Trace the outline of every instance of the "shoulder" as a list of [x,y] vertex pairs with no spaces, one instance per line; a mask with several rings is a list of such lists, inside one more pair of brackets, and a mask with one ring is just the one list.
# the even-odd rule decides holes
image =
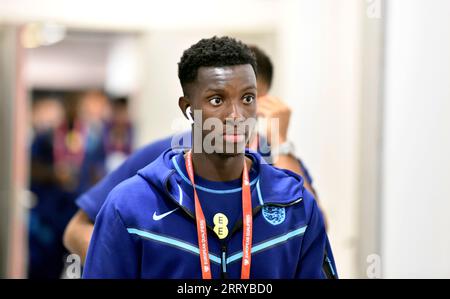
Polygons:
[[125,223],[128,223],[134,219],[139,218],[142,211],[149,210],[154,206],[159,197],[158,192],[145,180],[139,175],[134,175],[134,176],[122,182],[111,190],[99,214],[108,214],[113,213],[120,216]]
[[171,147],[171,141],[174,136],[169,136],[167,137],[148,144],[140,148],[127,159],[127,162],[131,164],[139,162],[139,164],[144,166],[150,163],[156,158],[163,152]]
[[165,151],[171,148],[172,141],[175,135],[173,136],[169,136],[146,145],[135,151],[117,170],[113,172],[115,177],[120,181],[125,179],[131,177],[137,173],[137,171],[145,167],[151,163],[155,160]]
[[303,195],[302,202],[306,220],[308,223],[311,222],[311,219],[319,210],[316,199],[315,199],[314,195],[305,188],[303,188]]
[[316,212],[318,208],[314,195],[304,187],[304,179],[299,175],[289,170],[278,168],[269,164],[260,164],[260,188],[264,203],[286,206],[294,212],[293,214],[298,221],[304,223],[309,223],[311,218]]

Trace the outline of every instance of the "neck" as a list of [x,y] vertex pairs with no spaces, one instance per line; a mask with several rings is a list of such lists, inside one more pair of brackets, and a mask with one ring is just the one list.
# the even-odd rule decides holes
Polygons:
[[244,160],[247,164],[248,171],[251,167],[251,160],[247,158],[242,154],[231,156],[214,154],[198,153],[192,153],[193,165],[195,174],[201,177],[211,181],[229,181],[241,178],[243,169]]

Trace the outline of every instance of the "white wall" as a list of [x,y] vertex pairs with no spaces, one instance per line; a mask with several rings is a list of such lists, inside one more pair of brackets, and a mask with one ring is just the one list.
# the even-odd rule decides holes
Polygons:
[[76,90],[78,89],[99,88],[103,87],[107,76],[106,68],[108,53],[112,43],[112,38],[108,39],[100,39],[101,35],[73,35],[69,33],[68,37],[61,42],[50,46],[40,47],[26,50],[26,62],[25,69],[26,83],[29,88],[70,89]]
[[361,51],[360,21],[362,12],[361,1],[307,0],[286,1],[280,23],[279,47],[280,51],[280,73],[277,79],[280,84],[281,95],[293,108],[292,122],[290,130],[290,138],[296,143],[298,153],[309,168],[314,178],[314,185],[318,191],[320,201],[325,210],[329,226],[329,233],[339,273],[342,278],[356,277],[356,262],[358,230],[357,208],[358,204],[357,189],[359,181],[358,174],[359,163],[358,159],[359,139],[359,113],[361,81],[360,74],[361,63],[360,59]]
[[138,88],[137,83],[137,68],[139,61],[137,45],[137,39],[135,35],[129,35],[125,36],[119,36],[113,39],[110,46],[107,57],[105,83],[105,90],[110,94],[114,96],[127,96],[134,93]]
[[196,0],[185,1],[181,0],[135,0],[117,1],[91,0],[0,0],[0,22],[10,22],[15,23],[37,21],[56,21],[72,27],[92,29],[127,31],[132,30],[170,29],[209,28],[225,27],[239,30],[251,28],[258,29],[270,27],[277,21],[277,10],[280,2],[276,0],[228,0],[224,1]]
[[450,8],[450,2],[446,0],[431,0],[427,1],[413,0],[389,1],[387,8],[386,46],[385,111],[383,159],[382,260],[382,270],[385,278],[412,277],[450,277],[450,219],[449,215],[450,207]]

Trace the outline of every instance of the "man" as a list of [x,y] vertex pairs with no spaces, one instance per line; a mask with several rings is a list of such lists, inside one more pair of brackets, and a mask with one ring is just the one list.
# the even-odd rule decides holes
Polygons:
[[[89,246],[83,277],[88,278],[273,278],[323,278],[335,275],[335,267],[321,213],[311,193],[303,187],[303,179],[291,171],[279,169],[265,163],[257,152],[246,150],[256,116],[256,62],[250,49],[242,43],[227,37],[201,40],[183,53],[179,65],[179,77],[184,94],[179,100],[179,107],[188,118],[192,119],[189,110],[198,111],[193,120],[192,149],[180,152],[169,149],[150,164],[112,190],[96,219],[93,235]],[[215,120],[214,130],[204,124],[210,120]],[[212,134],[211,142],[206,142]]]
[[[269,94],[272,83],[273,73],[273,65],[270,59],[262,50],[255,46],[249,46],[255,56],[257,63],[257,90],[258,96],[257,115],[265,120],[267,125],[264,138],[259,138],[267,142],[272,152],[274,166],[284,169],[290,170],[302,176],[305,180],[305,187],[317,198],[317,194],[312,186],[312,179],[306,168],[302,163],[301,160],[296,158],[292,143],[287,139],[291,110],[282,100]],[[277,133],[279,134],[272,139],[272,127],[271,122],[273,118],[279,121],[279,125]]]
[[[98,213],[109,192],[117,185],[121,182],[135,175],[139,169],[144,167],[156,159],[162,152],[171,147],[171,142],[173,138],[187,141],[184,147],[190,147],[190,132],[185,132],[177,136],[172,136],[159,140],[144,147],[128,158],[129,159],[116,170],[107,176],[100,182],[90,190],[84,194],[77,200],[77,204],[80,208],[67,227],[64,237],[64,244],[70,251],[79,255],[84,262],[93,229],[93,224]],[[289,124],[290,110],[282,101],[274,97],[268,95],[271,86],[273,74],[273,67],[269,57],[257,47],[253,46],[251,48],[255,55],[258,67],[257,72],[257,83],[258,103],[257,112],[260,118],[264,118],[268,120],[267,124],[271,124],[270,119],[275,118],[280,119],[280,125],[278,129],[278,134],[279,138],[273,138],[277,144],[270,144],[271,148],[275,150],[278,154],[274,161],[274,166],[281,168],[290,170],[300,175],[305,179],[304,184],[307,189],[315,195],[317,195],[312,187],[312,179],[308,172],[299,159],[295,158],[292,148],[287,140],[287,133]],[[272,141],[270,129],[265,140]],[[285,148],[284,152],[275,148]]]

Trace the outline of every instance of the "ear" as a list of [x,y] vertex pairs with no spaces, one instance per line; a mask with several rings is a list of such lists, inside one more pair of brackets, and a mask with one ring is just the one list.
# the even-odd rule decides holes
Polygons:
[[183,96],[179,98],[179,102],[178,103],[179,107],[181,110],[183,114],[187,119],[186,111],[187,107],[191,106],[191,104],[188,98],[184,96]]

